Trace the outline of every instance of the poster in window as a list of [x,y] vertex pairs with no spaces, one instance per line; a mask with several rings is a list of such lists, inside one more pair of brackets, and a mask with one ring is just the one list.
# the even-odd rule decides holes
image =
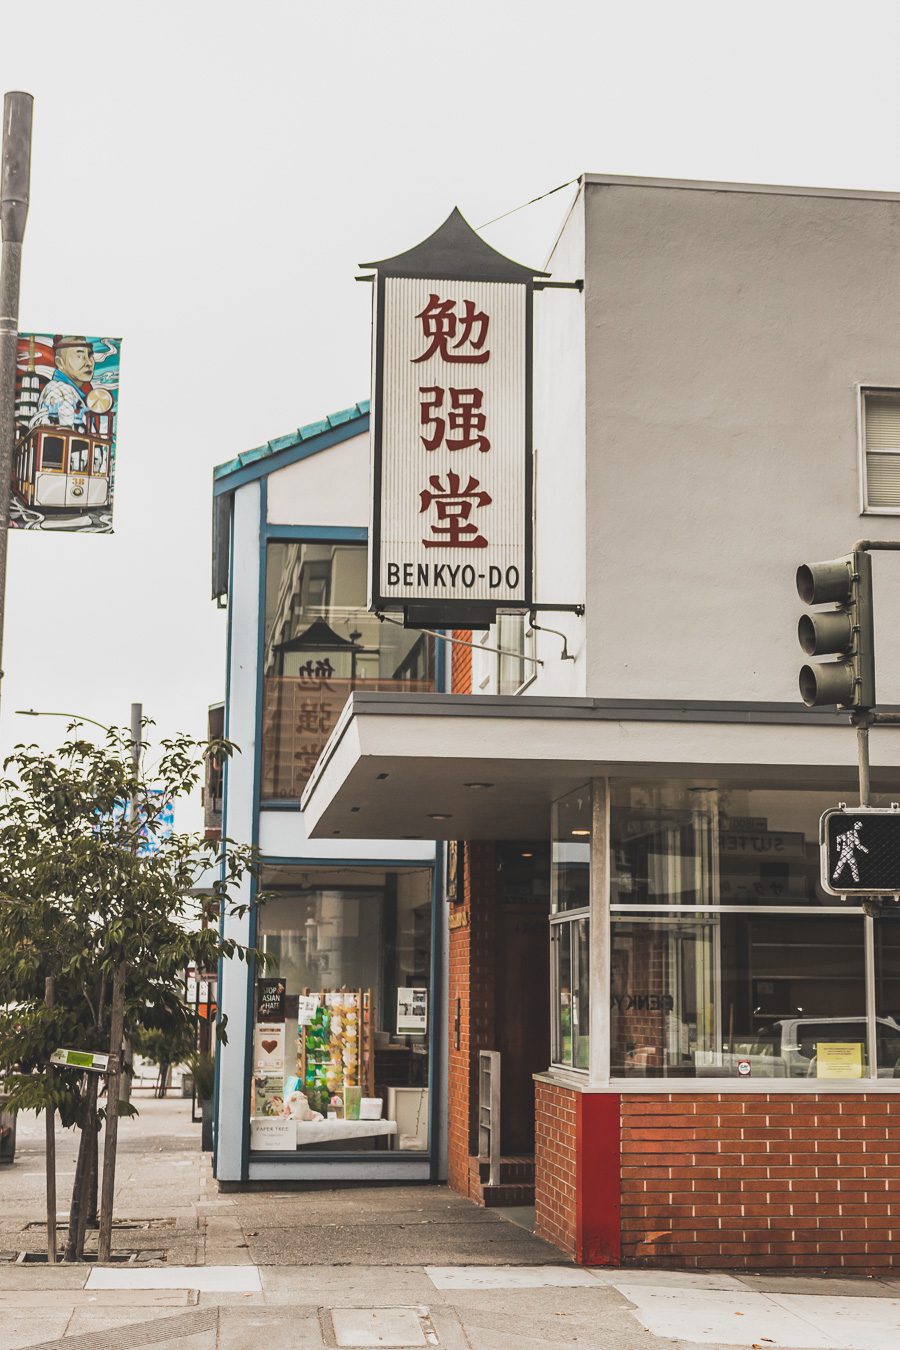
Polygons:
[[270,1022],[272,1023],[257,1023],[255,1027],[254,1044],[254,1073],[263,1075],[283,1074],[285,1063],[285,1023]]
[[284,1112],[284,1080],[281,1073],[257,1075],[254,1080],[254,1116],[259,1117],[281,1117]]
[[427,1030],[427,1002],[428,992],[426,988],[399,987],[397,991],[397,1035],[425,1034]]
[[256,1022],[283,1022],[285,1018],[285,1004],[286,988],[284,980],[279,978],[257,979],[257,997]]
[[863,1045],[858,1042],[828,1042],[818,1041],[816,1045],[816,1077],[821,1078],[862,1078],[864,1066]]
[[19,333],[17,350],[14,453],[9,525],[14,529],[112,533],[121,339],[116,338]]

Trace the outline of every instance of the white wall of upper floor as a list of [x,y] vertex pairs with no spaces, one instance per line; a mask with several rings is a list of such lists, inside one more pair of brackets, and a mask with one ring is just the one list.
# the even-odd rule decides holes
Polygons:
[[267,478],[268,490],[267,519],[270,524],[316,526],[368,527],[370,512],[369,434],[365,432],[270,473]]
[[[534,385],[533,392],[535,601],[540,604],[583,605],[586,593],[585,332],[583,295],[576,289],[551,289],[534,293]],[[535,676],[526,693],[545,696],[583,696],[587,690],[587,627],[585,619],[562,610],[537,613],[537,623],[558,633],[537,632],[527,650],[543,663],[529,666],[526,674]],[[583,280],[585,262],[584,197],[579,192],[546,265],[555,281]],[[497,693],[498,658],[495,653],[481,650],[482,643],[493,648],[499,642],[496,626],[483,638],[476,634],[477,649],[473,657],[473,692]],[[573,660],[562,660],[563,636]]]
[[[587,491],[586,496],[587,693],[592,696],[797,701],[797,673],[804,659],[795,638],[801,608],[793,582],[798,563],[843,555],[860,536],[900,540],[900,518],[860,515],[857,411],[859,383],[900,387],[900,200],[823,193],[589,182],[585,190]],[[886,553],[875,557],[879,701],[900,702],[900,558]]]

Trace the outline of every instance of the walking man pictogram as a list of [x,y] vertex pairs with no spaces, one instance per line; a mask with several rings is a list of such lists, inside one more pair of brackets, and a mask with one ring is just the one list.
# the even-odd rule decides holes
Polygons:
[[859,872],[856,851],[868,854],[869,850],[860,842],[859,835],[863,823],[861,820],[855,822],[851,830],[838,834],[835,841],[840,851],[838,861],[834,871],[832,880],[836,882],[845,866],[848,866],[854,882],[859,882]]

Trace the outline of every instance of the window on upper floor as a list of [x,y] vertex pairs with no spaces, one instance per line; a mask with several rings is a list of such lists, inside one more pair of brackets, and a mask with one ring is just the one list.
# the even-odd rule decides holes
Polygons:
[[864,512],[891,514],[900,514],[900,389],[861,389],[861,441],[863,449],[862,478],[862,499]]
[[351,691],[357,690],[426,692],[434,688],[434,644],[431,636],[379,619],[366,608],[367,545],[344,542],[272,542],[267,547],[264,655],[264,686],[261,801],[298,799]]
[[520,614],[500,614],[497,619],[496,630],[497,645],[499,649],[497,672],[497,692],[502,695],[515,694],[534,678],[535,669],[532,659],[534,648],[534,634],[529,626],[527,616]]

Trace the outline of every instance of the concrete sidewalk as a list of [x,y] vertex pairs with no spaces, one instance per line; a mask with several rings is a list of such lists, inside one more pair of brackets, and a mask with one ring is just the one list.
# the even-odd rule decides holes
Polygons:
[[[434,1347],[445,1350],[517,1350],[570,1345],[608,1350],[645,1350],[649,1347],[791,1347],[795,1350],[894,1350],[900,1343],[900,1280],[835,1279],[580,1270],[531,1233],[439,1187],[376,1187],[219,1194],[199,1145],[199,1126],[191,1126],[189,1102],[141,1100],[139,1121],[122,1121],[118,1175],[116,1251],[136,1253],[129,1264],[48,1268],[14,1263],[15,1253],[42,1251],[44,1198],[42,1122],[20,1119],[18,1161],[0,1174],[0,1350],[36,1347],[93,1350],[153,1345],[165,1350],[232,1350],[354,1346]],[[59,1137],[59,1196],[64,1205],[74,1166],[74,1136]]]

